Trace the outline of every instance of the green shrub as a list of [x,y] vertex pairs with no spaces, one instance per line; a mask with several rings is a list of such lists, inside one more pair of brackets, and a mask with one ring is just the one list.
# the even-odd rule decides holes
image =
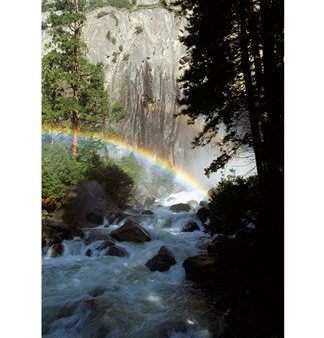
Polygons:
[[128,61],[130,56],[130,55],[131,54],[127,53],[123,55],[123,59],[121,60],[125,61]]
[[209,205],[211,212],[211,220],[210,224],[205,226],[207,231],[213,234],[216,233],[232,234],[236,231],[243,228],[248,224],[257,222],[259,215],[260,196],[261,196],[258,184],[257,176],[253,176],[246,178],[230,176],[228,178],[222,179],[212,194]]
[[121,53],[123,50],[123,46],[121,45],[120,44],[118,48]]
[[136,26],[135,29],[135,33],[138,34],[142,33],[143,31],[143,27],[141,26]]
[[102,7],[107,6],[111,6],[119,8],[125,8],[130,9],[134,6],[133,5],[130,1],[131,0],[91,0],[87,2],[86,8],[87,10],[91,10]]
[[65,143],[57,143],[51,144],[47,143],[43,143],[42,148],[42,203],[44,209],[54,209],[60,206],[66,194],[71,187],[76,185],[85,179],[85,174],[87,169],[84,164],[74,160],[71,155],[70,147]]
[[[127,172],[131,172],[131,166],[127,166],[128,161],[104,161],[99,154],[102,145],[99,141],[93,140],[86,140],[88,141],[79,142],[77,156],[73,159],[70,149],[70,145],[66,142],[55,142],[52,144],[47,142],[43,142],[42,147],[42,208],[49,211],[59,208],[62,204],[67,192],[80,183],[91,180],[95,180],[102,184],[110,195],[118,205],[123,206],[128,203],[132,195],[135,184],[134,180]],[[123,166],[126,168],[124,171]],[[131,174],[135,177],[134,173]]]
[[116,37],[112,37],[111,40],[112,44],[114,44],[115,46],[116,42]]
[[110,41],[111,39],[111,31],[108,31],[106,35],[107,40]]

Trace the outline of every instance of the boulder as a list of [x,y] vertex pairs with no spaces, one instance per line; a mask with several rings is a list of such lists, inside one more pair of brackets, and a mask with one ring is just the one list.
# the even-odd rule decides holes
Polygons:
[[63,224],[57,223],[47,223],[46,225],[42,224],[42,247],[48,245],[50,246],[61,242],[64,240],[71,240],[75,237],[78,237],[83,238],[84,234],[82,230],[73,227],[69,227]]
[[199,205],[197,201],[195,200],[191,200],[186,203],[189,204],[192,209],[196,209]]
[[153,215],[154,213],[150,210],[145,210],[141,213],[144,215]]
[[217,258],[214,256],[206,254],[203,254],[195,256],[189,257],[183,262],[183,264],[186,274],[186,278],[198,283],[204,283],[209,280],[213,279],[217,272],[218,262]]
[[200,229],[197,223],[193,221],[190,221],[183,227],[182,232],[191,232],[195,231],[200,230]]
[[99,251],[104,250],[111,246],[115,245],[115,243],[113,239],[112,238],[107,240],[106,240],[95,249]]
[[192,209],[191,208],[189,204],[179,203],[177,204],[173,204],[175,205],[170,206],[170,210],[174,212],[188,212]]
[[54,244],[50,249],[50,256],[54,258],[55,257],[61,256],[64,252],[64,246],[60,243],[58,244]]
[[171,266],[176,264],[176,260],[172,254],[165,246],[161,246],[161,247],[157,255],[156,255],[149,260],[147,261],[146,266],[152,271],[161,271],[161,272],[169,270]]
[[114,243],[114,241],[111,237],[109,233],[107,231],[95,230],[93,231],[91,231],[85,236],[84,243],[87,245],[95,241],[101,240],[106,241],[110,241]]
[[117,224],[126,217],[128,215],[121,211],[117,211],[119,212],[112,212],[107,215],[108,220],[109,224]]
[[112,245],[113,246],[109,246],[106,252],[106,255],[113,256],[121,257],[125,257],[129,256],[129,253],[123,248],[118,246]]
[[63,204],[62,215],[62,219],[66,224],[81,228],[88,227],[95,227],[103,223],[105,217],[112,212],[120,212],[120,210],[117,206],[105,192],[101,186],[97,181],[94,180],[86,182],[80,184],[68,194]]
[[113,238],[119,241],[138,242],[143,242],[150,241],[151,239],[149,233],[142,226],[135,222],[131,220],[127,220],[124,225],[123,225],[117,229],[112,231],[110,234]]
[[208,201],[203,200],[199,202],[199,206],[203,207],[207,207],[207,209],[209,204]]
[[92,250],[91,249],[87,249],[86,253],[85,251],[85,256],[91,257],[92,255]]
[[211,214],[209,209],[205,207],[200,208],[197,212],[197,218],[204,224],[206,223],[209,218],[210,218]]

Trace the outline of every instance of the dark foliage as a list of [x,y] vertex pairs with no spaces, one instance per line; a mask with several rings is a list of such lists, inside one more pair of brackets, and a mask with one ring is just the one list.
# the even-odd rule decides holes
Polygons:
[[235,233],[238,229],[243,229],[250,223],[256,224],[259,220],[260,206],[260,190],[258,184],[258,179],[256,176],[252,176],[245,179],[241,177],[230,177],[222,180],[217,187],[210,200],[211,222],[204,227],[212,234],[219,233],[229,235]]

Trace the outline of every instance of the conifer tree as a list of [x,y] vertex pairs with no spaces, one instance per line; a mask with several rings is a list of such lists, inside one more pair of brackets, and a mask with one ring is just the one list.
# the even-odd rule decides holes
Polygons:
[[43,123],[47,123],[70,128],[72,136],[71,147],[72,155],[77,155],[78,133],[81,130],[102,130],[106,124],[108,108],[108,95],[105,89],[103,72],[101,64],[91,64],[86,57],[86,46],[82,39],[82,29],[86,20],[84,12],[86,0],[56,0],[48,3],[46,7],[49,11],[46,21],[47,30],[51,40],[47,46],[49,50],[42,60],[42,111]]

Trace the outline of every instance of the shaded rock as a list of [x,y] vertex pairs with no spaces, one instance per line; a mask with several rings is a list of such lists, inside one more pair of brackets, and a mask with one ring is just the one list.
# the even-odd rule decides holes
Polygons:
[[154,213],[150,210],[145,210],[141,213],[144,215],[153,215]]
[[119,241],[137,242],[141,242],[150,241],[151,239],[149,234],[146,229],[145,230],[142,226],[135,222],[131,220],[127,220],[124,225],[123,225],[117,229],[112,231],[110,234],[113,238]]
[[203,200],[199,202],[199,206],[208,208],[208,204],[209,206],[208,201]]
[[107,239],[109,240],[105,240],[101,245],[96,248],[96,250],[100,251],[106,249],[111,246],[115,245],[115,241],[114,243],[113,239]]
[[64,252],[64,246],[61,244],[54,244],[50,249],[50,256],[54,258],[55,257],[61,256]]
[[87,213],[86,219],[90,222],[95,224],[100,225],[104,223],[104,216],[102,215],[97,214],[93,212],[92,212],[88,214]]
[[86,227],[94,227],[103,223],[105,215],[114,212],[120,212],[120,210],[112,200],[105,192],[101,186],[97,181],[94,180],[82,183],[70,192],[64,202],[62,210],[62,216],[63,220],[66,224],[81,228]]
[[130,255],[129,254],[126,249],[123,248],[118,246],[112,245],[114,246],[109,246],[106,252],[106,255],[122,257],[126,257]]
[[85,251],[85,256],[89,256],[88,257],[92,256],[92,250],[91,249],[87,249],[86,253]]
[[99,287],[96,287],[90,290],[88,293],[90,296],[95,297],[102,295],[107,289],[103,287],[97,286]]
[[117,224],[123,220],[124,218],[128,216],[127,214],[121,211],[119,212],[112,212],[107,215],[108,220],[109,224]]
[[106,241],[110,241],[113,243],[114,243],[113,239],[111,237],[108,232],[104,231],[97,230],[95,231],[90,231],[86,236],[84,239],[84,243],[87,245],[95,241],[102,240]]
[[200,208],[197,212],[197,217],[203,224],[206,223],[209,218],[210,218],[211,214],[209,209],[205,207]]
[[188,212],[192,209],[191,208],[189,204],[179,203],[177,204],[173,204],[175,205],[170,206],[170,210],[174,212]]
[[48,245],[50,246],[61,242],[64,240],[71,240],[75,237],[78,237],[83,238],[84,234],[82,230],[73,227],[69,227],[63,224],[57,223],[47,223],[47,225],[42,224],[42,247]]
[[146,266],[152,271],[161,271],[161,272],[169,270],[171,266],[176,264],[176,260],[172,254],[165,246],[161,246],[161,247],[157,255],[156,255],[149,260],[147,261]]
[[213,279],[217,272],[218,261],[216,257],[211,255],[205,254],[189,257],[182,263],[186,272],[186,278],[199,283],[204,283],[210,279]]
[[193,221],[190,221],[183,227],[182,232],[191,232],[195,231],[200,230],[200,229],[197,223]]

